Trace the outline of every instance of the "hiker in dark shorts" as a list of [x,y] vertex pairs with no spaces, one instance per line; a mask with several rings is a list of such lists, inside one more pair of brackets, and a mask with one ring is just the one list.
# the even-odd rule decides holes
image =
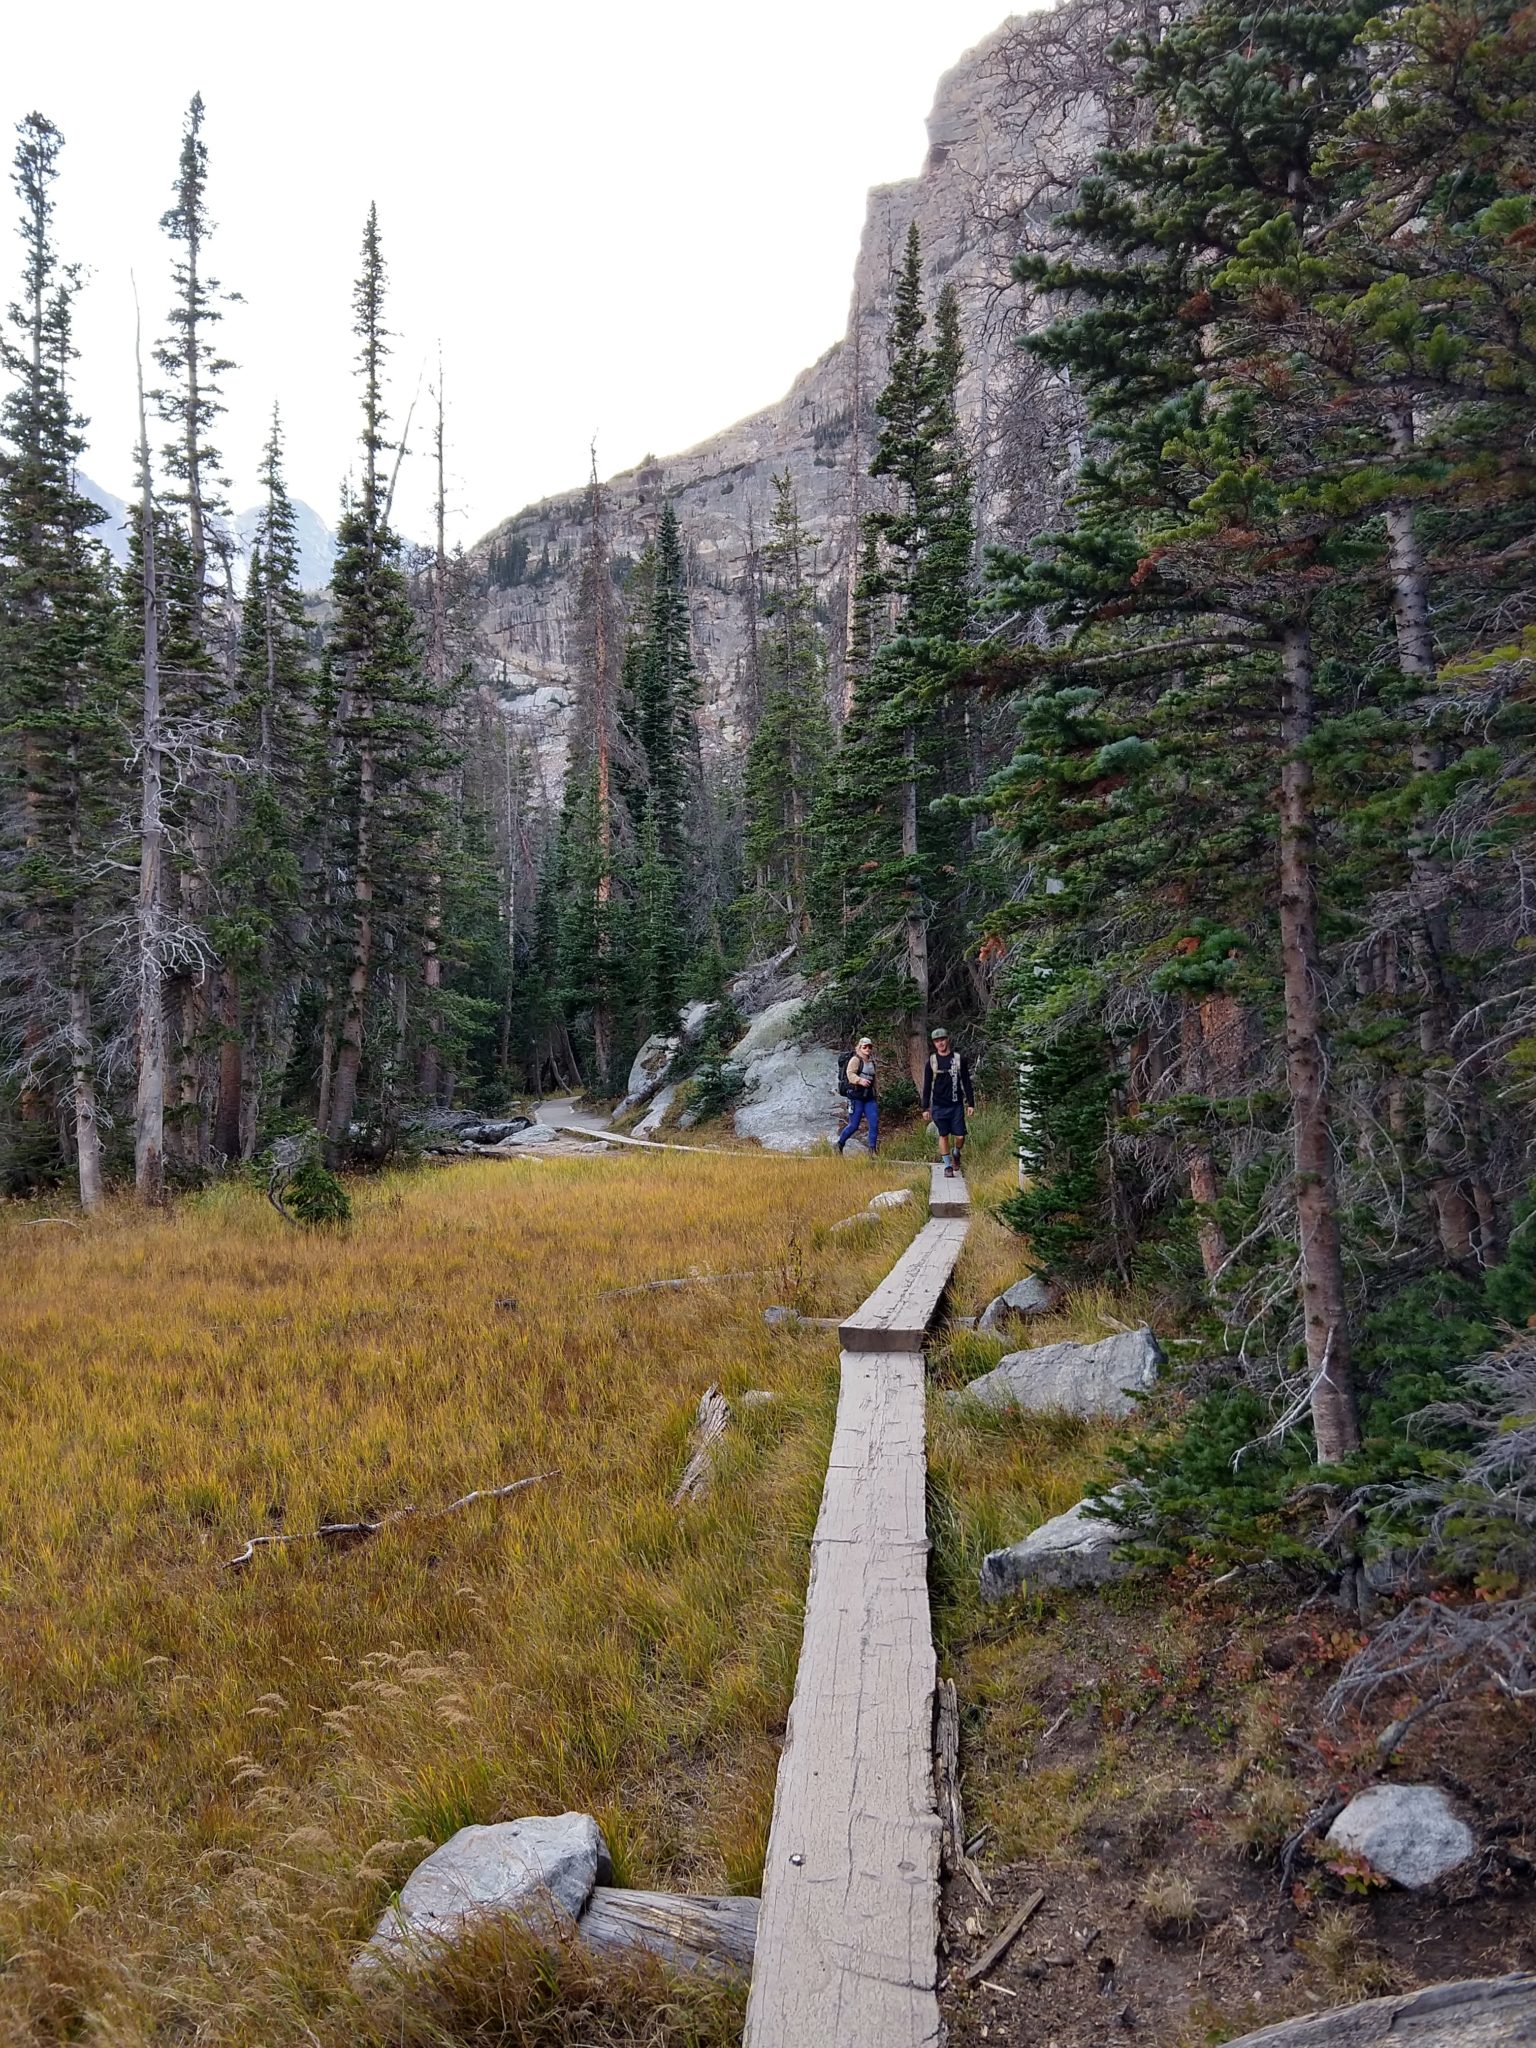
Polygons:
[[846,1063],[843,1076],[843,1091],[850,1105],[849,1120],[835,1142],[840,1155],[847,1141],[857,1132],[862,1121],[868,1120],[868,1152],[874,1157],[878,1148],[879,1122],[873,1040],[863,1036]]
[[948,1029],[936,1026],[931,1033],[933,1049],[925,1066],[921,1105],[937,1136],[946,1177],[955,1177],[959,1170],[960,1157],[967,1131],[965,1109],[975,1107],[974,1090],[966,1057],[951,1050]]

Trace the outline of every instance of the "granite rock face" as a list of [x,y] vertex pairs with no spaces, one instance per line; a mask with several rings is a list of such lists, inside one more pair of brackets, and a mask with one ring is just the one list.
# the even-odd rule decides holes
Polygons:
[[1093,1344],[1063,1342],[1010,1353],[994,1369],[947,1396],[951,1402],[976,1402],[992,1408],[1020,1407],[1037,1411],[1060,1410],[1086,1417],[1124,1417],[1136,1411],[1136,1396],[1151,1391],[1163,1356],[1150,1329],[1144,1328],[1117,1334]]
[[1477,1849],[1476,1838],[1439,1787],[1419,1785],[1384,1784],[1372,1786],[1356,1796],[1336,1818],[1325,1837],[1329,1846],[1363,1856],[1375,1870],[1406,1889],[1422,1889],[1470,1859]]
[[[691,623],[703,694],[702,737],[706,751],[737,755],[745,741],[754,697],[747,588],[751,553],[771,527],[774,474],[790,473],[806,529],[816,535],[817,594],[832,616],[830,697],[840,708],[849,572],[860,514],[874,502],[867,472],[875,441],[895,277],[910,223],[919,225],[929,305],[943,283],[956,286],[966,355],[959,404],[974,454],[980,543],[1018,543],[1054,517],[1060,469],[1052,436],[1065,443],[1062,390],[1016,346],[1030,314],[1009,273],[1017,249],[1049,239],[1047,225],[1126,109],[1106,92],[1106,53],[1116,34],[1150,12],[1146,0],[1073,0],[1053,11],[1013,17],[961,59],[938,83],[920,174],[870,191],[845,331],[778,401],[683,453],[648,460],[605,484],[610,537],[616,560],[637,559],[651,539],[662,500],[674,503],[688,552]],[[566,766],[574,692],[575,622],[585,490],[579,487],[522,509],[483,538],[468,555],[477,612],[480,687],[489,710],[499,706],[533,757],[541,790],[557,801]],[[519,563],[516,582],[491,583],[491,547]]]

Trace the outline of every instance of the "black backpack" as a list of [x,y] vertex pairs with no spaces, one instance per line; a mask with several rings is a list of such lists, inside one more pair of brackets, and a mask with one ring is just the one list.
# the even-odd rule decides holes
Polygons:
[[853,1048],[839,1055],[837,1088],[840,1095],[852,1100],[852,1091],[848,1076],[848,1067],[856,1055]]

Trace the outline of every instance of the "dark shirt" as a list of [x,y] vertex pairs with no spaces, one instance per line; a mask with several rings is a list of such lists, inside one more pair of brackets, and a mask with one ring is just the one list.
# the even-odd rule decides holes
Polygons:
[[967,1060],[963,1055],[952,1051],[947,1055],[931,1054],[925,1065],[922,1104],[922,1109],[955,1107],[962,1098],[968,1107],[974,1108],[974,1092]]

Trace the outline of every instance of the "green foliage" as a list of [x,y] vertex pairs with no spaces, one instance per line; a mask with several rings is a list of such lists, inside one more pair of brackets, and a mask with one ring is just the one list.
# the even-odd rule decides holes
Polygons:
[[340,1180],[326,1168],[314,1154],[309,1154],[300,1164],[287,1184],[284,1194],[285,1205],[299,1222],[310,1228],[338,1228],[350,1221],[352,1210],[351,1200]]

